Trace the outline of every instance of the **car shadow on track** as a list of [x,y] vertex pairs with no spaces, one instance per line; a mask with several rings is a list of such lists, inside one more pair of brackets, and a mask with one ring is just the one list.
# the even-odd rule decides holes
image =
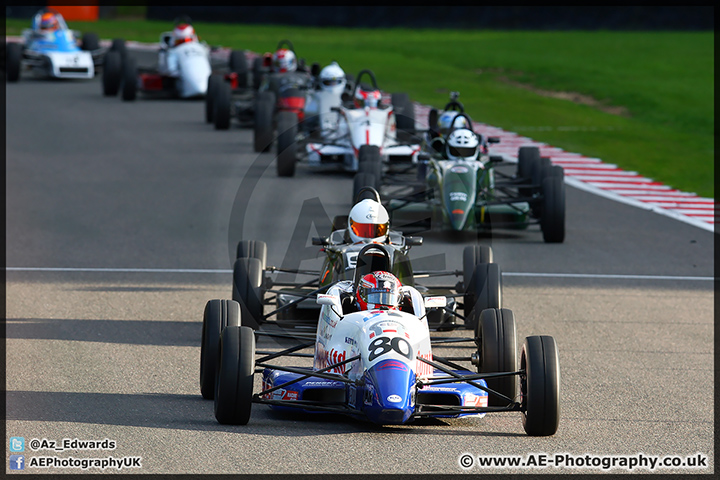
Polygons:
[[437,419],[424,420],[409,425],[393,426],[380,426],[338,414],[313,415],[275,412],[266,406],[254,405],[249,424],[244,426],[220,425],[214,418],[212,401],[204,400],[200,395],[166,394],[131,394],[64,392],[8,391],[6,399],[7,410],[6,421],[60,422],[103,425],[134,426],[175,430],[235,432],[245,434],[271,434],[275,436],[302,437],[362,432],[377,434],[431,434],[466,436],[525,436],[519,433],[479,432],[477,424],[462,426]]

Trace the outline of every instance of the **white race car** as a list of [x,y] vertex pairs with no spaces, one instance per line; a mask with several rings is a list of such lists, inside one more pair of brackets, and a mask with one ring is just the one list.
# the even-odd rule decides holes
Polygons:
[[[22,42],[7,42],[7,79],[11,82],[18,81],[23,70],[38,76],[53,78],[92,79],[108,48],[100,47],[98,35],[88,32],[82,35],[78,32],[70,29],[61,14],[53,9],[46,8],[39,11],[33,18],[31,28],[22,30]],[[124,46],[123,40],[113,40],[113,49]]]
[[[298,119],[292,112],[282,113],[277,119],[278,141],[278,175],[283,176],[293,176],[297,160],[305,160],[310,167],[321,169],[328,167],[339,168],[349,172],[368,171],[379,174],[378,170],[383,168],[383,164],[415,164],[421,148],[418,143],[411,143],[415,123],[413,107],[406,93],[392,94],[391,99],[381,94],[372,70],[362,70],[358,75],[349,101],[335,104],[336,99],[317,97],[318,111],[322,113],[318,128],[309,129],[307,120],[298,126]],[[362,84],[363,76],[369,77],[371,84]]]
[[135,58],[111,52],[106,57],[103,76],[103,91],[105,96],[114,96],[122,89],[122,99],[126,101],[136,100],[138,90],[148,95],[157,94],[182,98],[197,98],[204,97],[207,91],[209,77],[212,72],[211,59],[211,48],[204,42],[199,41],[192,26],[188,23],[179,22],[172,31],[164,32],[160,35],[160,46],[157,65],[151,68],[139,67]]

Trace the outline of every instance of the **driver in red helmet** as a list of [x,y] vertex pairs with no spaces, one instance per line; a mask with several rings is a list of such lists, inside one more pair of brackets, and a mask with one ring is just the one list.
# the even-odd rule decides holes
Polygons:
[[383,271],[376,271],[367,274],[362,277],[358,283],[356,294],[356,301],[360,310],[399,310],[401,303],[403,299],[402,286],[400,282],[393,274]]

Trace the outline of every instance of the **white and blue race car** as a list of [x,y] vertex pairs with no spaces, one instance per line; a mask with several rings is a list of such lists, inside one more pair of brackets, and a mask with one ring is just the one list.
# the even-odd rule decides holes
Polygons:
[[[6,59],[7,79],[10,83],[18,81],[22,72],[26,71],[41,77],[79,79],[92,79],[109,48],[101,47],[97,34],[89,32],[82,34],[69,28],[61,14],[53,9],[46,8],[39,11],[33,18],[31,28],[23,30],[21,42],[8,42]],[[113,49],[124,47],[123,40],[113,40]]]
[[[446,297],[424,297],[410,285],[401,286],[403,300],[399,309],[358,308],[352,297],[366,272],[362,265],[377,265],[374,260],[363,261],[364,255],[375,258],[383,249],[369,243],[359,254],[354,279],[336,282],[315,298],[322,307],[314,338],[292,334],[286,330],[254,329],[243,324],[243,305],[233,300],[210,300],[206,306],[203,321],[200,382],[203,398],[214,399],[214,415],[220,424],[245,425],[250,421],[252,403],[264,403],[279,411],[310,413],[340,413],[382,425],[406,424],[423,417],[449,418],[484,415],[489,412],[520,411],[525,432],[533,436],[554,435],[558,428],[560,395],[558,353],[554,337],[544,335],[527,337],[518,356],[514,315],[509,309],[490,308],[482,311],[472,339],[449,339],[475,342],[478,349],[465,359],[442,357],[432,348],[449,340],[431,337],[426,315],[428,309],[444,307]],[[284,342],[278,351],[256,350],[256,341],[263,338]],[[312,356],[312,366],[289,366],[277,358]],[[263,375],[260,391],[255,390],[255,372]],[[455,362],[469,361],[473,366],[467,369]],[[312,354],[300,353],[304,348],[315,348]],[[392,276],[384,269],[379,274]]]

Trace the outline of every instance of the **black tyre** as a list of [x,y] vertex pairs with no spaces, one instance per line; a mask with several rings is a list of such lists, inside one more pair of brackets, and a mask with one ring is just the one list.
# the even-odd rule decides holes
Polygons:
[[233,425],[246,425],[250,417],[252,404],[255,361],[255,337],[252,329],[245,326],[230,326],[224,329],[220,338],[219,355],[219,362],[215,385],[214,406],[215,417],[219,423]]
[[359,192],[362,188],[370,186],[375,187],[375,176],[372,174],[360,172],[355,175],[353,181],[353,191],[352,204],[354,205],[356,201],[362,200],[366,198],[375,199],[374,195],[370,192],[364,192],[362,196],[358,197]]
[[21,44],[12,42],[6,42],[6,66],[7,82],[18,82],[20,75],[22,56],[22,48]]
[[249,69],[246,54],[244,50],[232,50],[229,59],[229,68],[231,72],[237,73],[238,79],[238,87],[242,88],[246,88],[248,83],[248,75]]
[[270,149],[273,141],[273,117],[275,106],[275,95],[271,92],[266,91],[259,93],[255,104],[254,121],[254,148],[256,152],[265,152]]
[[332,231],[334,231],[348,228],[348,222],[349,218],[348,215],[338,215],[333,218],[332,223]]
[[233,268],[233,288],[232,299],[241,304],[241,314],[244,324],[256,330],[263,321],[263,305],[264,293],[262,287],[263,275],[262,264],[258,258],[237,258]]
[[463,282],[467,291],[467,286],[470,284],[475,267],[480,264],[494,263],[493,249],[489,246],[483,245],[471,245],[465,247],[463,251]]
[[263,57],[256,57],[253,62],[252,73],[252,83],[253,89],[257,91],[261,85],[263,73]]
[[237,244],[236,259],[241,258],[255,258],[261,261],[261,270],[266,269],[267,257],[267,245],[265,241],[249,240],[242,240]]
[[393,93],[391,98],[395,114],[397,137],[398,141],[410,141],[415,131],[415,121],[414,108],[407,93]]
[[[521,178],[527,183],[532,182],[532,172],[540,161],[540,151],[538,147],[531,147],[520,147],[518,151],[518,162],[517,166],[516,177]],[[518,193],[522,196],[531,196],[534,191],[530,188],[521,188]]]
[[[478,373],[490,373],[515,372],[517,367],[517,339],[514,315],[510,309],[504,309],[491,308],[481,312],[479,321],[475,329],[475,340],[477,345],[480,362],[477,368]],[[490,378],[486,379],[487,387],[506,396],[514,401],[518,393],[517,376],[508,376],[510,377]],[[490,393],[487,401],[489,406],[506,406],[509,402]]]
[[438,124],[438,113],[437,109],[433,108],[429,111],[428,118],[428,127],[430,130],[437,131],[439,127]]
[[207,92],[205,98],[205,119],[206,123],[214,123],[214,104],[217,93],[217,90],[221,82],[225,81],[224,80],[223,76],[218,74],[211,74],[208,79],[208,87]]
[[278,112],[277,121],[278,138],[277,145],[277,175],[283,177],[292,177],[295,172],[295,168],[297,160],[297,146],[296,141],[298,126],[297,116],[294,112],[286,111]]
[[374,145],[362,145],[359,150],[358,154],[359,166],[359,172],[373,174],[375,177],[376,184],[372,185],[378,190],[382,182],[382,177],[383,169],[382,160],[380,154],[379,147]]
[[124,62],[123,67],[122,90],[122,101],[135,101],[137,94],[137,80],[138,76],[137,71],[136,60],[131,57],[127,57]]
[[214,95],[213,114],[213,121],[216,130],[227,130],[230,125],[230,114],[232,98],[231,85],[224,81],[220,81],[217,85]]
[[203,324],[201,350],[200,375],[200,382],[202,397],[208,399],[213,399],[215,392],[215,377],[217,372],[220,336],[226,326],[241,326],[240,305],[234,300],[211,300],[206,303],[203,318]]
[[123,64],[122,60],[122,56],[119,52],[111,50],[107,52],[103,60],[102,78],[103,94],[105,96],[116,96],[120,88],[123,72],[122,68]]
[[520,370],[525,370],[525,375],[520,377],[520,385],[522,420],[523,427],[527,434],[533,436],[547,436],[555,434],[559,425],[560,409],[560,372],[557,346],[553,336],[531,336],[526,338],[520,354]]
[[[545,177],[550,171],[551,162],[549,158],[545,157],[541,157],[539,162],[535,163],[530,173],[532,184],[536,186],[532,190],[531,195],[538,193],[542,193],[542,183]],[[536,218],[540,218],[542,214],[542,200],[538,198],[535,202],[531,203],[531,214]]]
[[113,39],[111,44],[110,51],[115,51],[119,52],[122,58],[125,58],[127,51],[125,40],[121,38],[115,38],[117,39]]
[[466,289],[464,297],[465,323],[465,327],[469,329],[475,329],[481,312],[486,309],[491,308],[502,308],[502,283],[501,272],[498,264],[491,263],[477,265]]
[[546,243],[563,243],[565,234],[565,186],[563,176],[551,175],[544,179],[542,185],[542,208],[540,222],[543,238]]
[[98,35],[92,32],[87,32],[82,35],[81,44],[81,49],[85,51],[92,51],[97,50],[100,48]]

